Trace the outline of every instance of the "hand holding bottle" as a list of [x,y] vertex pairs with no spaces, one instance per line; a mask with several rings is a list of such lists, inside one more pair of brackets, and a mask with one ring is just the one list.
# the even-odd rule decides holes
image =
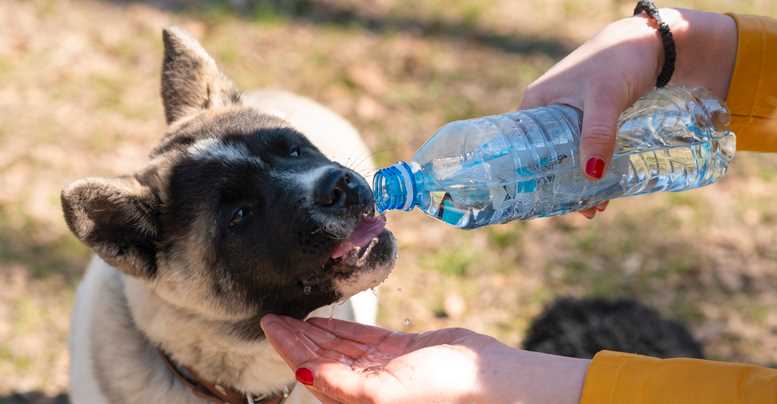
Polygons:
[[[659,34],[645,17],[631,17],[612,23],[544,74],[526,89],[520,110],[556,103],[571,105],[584,111],[581,146],[581,168],[589,179],[597,180],[603,177],[611,161],[614,147],[617,119],[624,110],[653,87],[663,63],[663,50]],[[726,98],[736,56],[737,44],[736,26],[733,19],[724,15],[688,10],[661,9],[661,17],[671,28],[677,47],[677,62],[672,84],[707,88],[720,99]],[[588,217],[593,217],[597,209],[591,209],[581,212]],[[605,203],[597,208],[603,211]]]

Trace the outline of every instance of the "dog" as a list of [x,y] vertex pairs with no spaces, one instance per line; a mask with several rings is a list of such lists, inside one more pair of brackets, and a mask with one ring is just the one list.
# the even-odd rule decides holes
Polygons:
[[579,299],[566,297],[556,300],[532,321],[522,345],[523,349],[566,356],[589,359],[603,349],[634,353],[663,358],[677,357],[704,358],[703,347],[683,324],[663,318],[657,311],[635,300],[629,299],[610,300],[599,298],[587,298]]
[[85,178],[68,185],[60,194],[65,220],[73,234],[96,253],[77,292],[70,337],[70,396],[73,403],[98,403],[316,402],[304,388],[294,388],[292,373],[265,339],[258,322],[264,314],[273,313],[302,319],[315,314],[374,324],[377,303],[374,293],[360,293],[381,283],[391,273],[397,254],[396,242],[383,217],[376,215],[368,178],[336,162],[369,154],[357,131],[340,116],[308,99],[280,91],[238,92],[201,45],[183,30],[174,27],[163,30],[164,54],[161,91],[168,128],[143,168],[132,174],[109,178]]

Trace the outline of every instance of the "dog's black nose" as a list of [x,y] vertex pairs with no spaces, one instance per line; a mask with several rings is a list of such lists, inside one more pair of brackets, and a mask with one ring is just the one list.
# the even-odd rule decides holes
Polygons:
[[364,185],[355,175],[347,170],[340,168],[332,168],[322,175],[316,184],[314,197],[317,205],[328,208],[340,208],[349,207],[360,202],[361,189]]

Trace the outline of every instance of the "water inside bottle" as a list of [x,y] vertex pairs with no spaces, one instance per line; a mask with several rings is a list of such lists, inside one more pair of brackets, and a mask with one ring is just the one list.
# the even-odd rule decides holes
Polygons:
[[579,158],[580,129],[582,116],[574,107],[557,105],[451,123],[443,127],[419,149],[412,162],[394,165],[376,175],[376,200],[380,209],[412,209],[415,205],[431,216],[457,227],[467,229],[515,220],[552,216],[590,208],[606,200],[663,191],[684,191],[713,183],[724,174],[735,150],[735,135],[728,130],[729,117],[725,106],[704,90],[679,87],[667,87],[649,93],[622,114],[619,120],[615,153],[604,177],[594,183],[584,176]]
[[[715,138],[696,136],[698,128],[690,124],[682,142],[667,147],[636,152],[640,145],[631,144],[625,139],[621,148],[614,158],[605,177],[594,183],[584,177],[575,158],[556,160],[540,159],[540,163],[533,167],[517,167],[513,179],[500,180],[502,159],[510,159],[509,164],[514,164],[508,148],[491,159],[459,162],[457,171],[449,160],[445,165],[449,179],[440,179],[433,167],[427,167],[417,174],[428,193],[422,197],[419,206],[429,214],[449,224],[466,229],[518,219],[553,216],[592,207],[605,200],[623,195],[636,195],[661,191],[681,191],[713,183],[727,168],[713,156],[723,150],[732,151],[731,137]],[[476,171],[477,181],[471,174],[472,169]]]

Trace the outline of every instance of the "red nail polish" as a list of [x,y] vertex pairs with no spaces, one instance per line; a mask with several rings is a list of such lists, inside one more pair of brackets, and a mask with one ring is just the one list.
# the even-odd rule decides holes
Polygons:
[[601,179],[604,173],[605,162],[602,158],[593,157],[588,160],[586,164],[585,170],[588,175],[593,178],[597,179]]
[[313,373],[310,369],[306,368],[300,368],[296,370],[295,375],[297,381],[305,385],[313,385],[314,381],[314,377]]

